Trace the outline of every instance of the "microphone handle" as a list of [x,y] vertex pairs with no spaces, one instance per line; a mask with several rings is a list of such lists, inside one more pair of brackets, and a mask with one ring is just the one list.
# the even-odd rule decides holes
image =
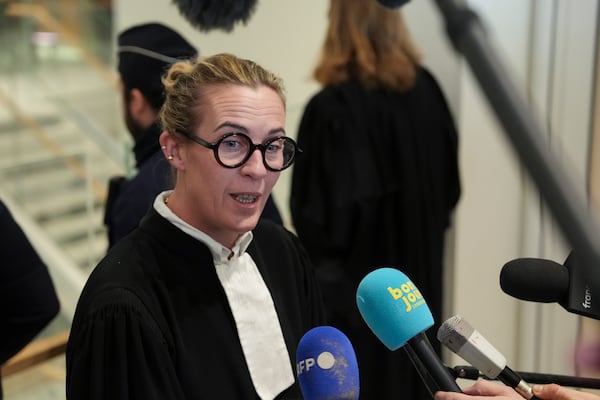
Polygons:
[[[600,379],[551,374],[526,372],[517,371],[517,374],[527,382],[533,384],[543,384],[554,383],[564,386],[577,388],[596,389],[600,389]],[[450,375],[456,378],[475,380],[479,378],[483,378],[488,379],[475,368],[471,366],[457,366],[452,368],[448,368]]]
[[548,374],[525,372],[518,372],[522,378],[530,383],[537,383],[541,384],[550,383],[555,383],[564,386],[579,388],[600,389],[600,379],[579,377],[562,375]]
[[423,365],[425,369],[431,376],[440,390],[444,391],[462,393],[460,388],[455,380],[446,367],[442,363],[425,334],[421,332],[409,340],[405,346],[409,346]]
[[421,361],[408,342],[402,347],[405,351],[410,360],[417,371],[422,380],[426,387],[432,399],[433,399],[435,394],[439,390],[439,387],[425,366]]
[[511,387],[525,399],[528,400],[538,400],[533,394],[531,386],[517,373],[511,369],[507,366],[506,366],[497,377],[500,381],[507,385]]

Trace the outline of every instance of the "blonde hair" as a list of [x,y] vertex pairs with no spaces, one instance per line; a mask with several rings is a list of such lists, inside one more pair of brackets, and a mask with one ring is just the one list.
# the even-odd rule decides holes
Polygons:
[[367,87],[382,86],[398,91],[408,90],[415,83],[416,67],[420,60],[420,55],[411,38],[410,34],[400,11],[388,9],[373,0],[330,0],[329,24],[320,59],[313,73],[314,78],[323,85],[335,85],[354,77]]
[[193,131],[200,123],[202,116],[193,112],[202,101],[204,93],[203,89],[208,86],[229,84],[253,87],[264,85],[274,90],[280,97],[285,108],[285,92],[282,79],[252,61],[239,58],[230,54],[222,53],[202,59],[178,62],[173,65],[163,79],[163,83],[166,94],[166,100],[160,112],[160,118],[163,130],[173,133],[177,132],[187,134]]

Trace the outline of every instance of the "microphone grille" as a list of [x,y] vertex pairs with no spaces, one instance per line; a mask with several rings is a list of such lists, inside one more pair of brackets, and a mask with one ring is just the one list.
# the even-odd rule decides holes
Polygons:
[[443,322],[438,329],[437,338],[440,342],[448,347],[455,352],[459,351],[469,339],[474,332],[474,328],[464,319],[460,315],[456,315]]
[[231,32],[235,24],[239,22],[246,24],[253,13],[257,4],[257,0],[172,0],[179,10],[180,14],[194,27],[201,31],[206,32],[216,29],[222,30],[226,32]]
[[356,356],[350,340],[338,329],[330,326],[319,326],[308,331],[301,339],[298,345],[296,357],[296,371],[303,398],[307,400],[328,399],[358,400],[360,391],[359,374]]
[[357,305],[360,313],[367,325],[385,346],[392,350],[396,350],[418,334],[425,331],[433,325],[433,317],[421,293],[409,278],[399,270],[389,267],[383,267],[372,271],[363,278],[358,287],[356,295]]
[[439,341],[443,343],[448,336],[453,332],[456,331],[458,325],[462,319],[459,315],[454,315],[456,316],[451,317],[445,321],[441,325],[438,329],[437,337]]

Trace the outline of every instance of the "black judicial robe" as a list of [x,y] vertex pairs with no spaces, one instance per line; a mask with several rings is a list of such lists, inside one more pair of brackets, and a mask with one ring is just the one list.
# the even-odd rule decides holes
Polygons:
[[[458,136],[443,94],[433,76],[423,68],[418,68],[416,85],[408,92],[398,93],[383,89],[366,90],[355,80],[322,89],[306,105],[301,121],[297,138],[299,146],[303,151],[296,160],[293,171],[290,205],[294,226],[313,262],[322,289],[330,323],[346,333],[357,351],[361,388],[361,399],[429,398],[412,367],[400,351],[392,353],[379,342],[363,321],[356,306],[355,294],[360,280],[370,271],[383,266],[390,266],[401,270],[416,284],[424,296],[438,325],[441,316],[444,233],[450,222],[451,213],[459,198],[460,188],[457,158]],[[435,347],[440,348],[433,328],[428,332]]]
[[[0,199],[0,366],[20,351],[53,320],[60,310],[60,303],[53,282],[46,265],[40,257],[6,205]],[[3,398],[2,388],[0,383],[0,400]]]
[[[79,299],[67,348],[67,399],[98,399],[258,399],[244,359],[233,318],[223,289],[218,279],[209,249],[203,244],[175,227],[152,208],[137,229],[123,239],[109,252],[92,273]],[[292,365],[294,365],[297,345],[305,331],[324,323],[321,297],[308,259],[296,236],[270,221],[262,220],[253,232],[254,237],[248,249],[270,291],[279,317]],[[277,399],[301,399],[299,387],[296,383],[279,395]]]

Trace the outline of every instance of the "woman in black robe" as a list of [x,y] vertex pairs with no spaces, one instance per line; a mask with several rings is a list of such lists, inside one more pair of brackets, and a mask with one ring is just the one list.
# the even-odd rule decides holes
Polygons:
[[161,112],[162,133],[160,139],[162,152],[176,173],[174,190],[160,193],[138,228],[114,246],[91,274],[79,300],[67,349],[67,399],[301,399],[293,368],[298,341],[308,330],[324,322],[320,294],[308,258],[296,237],[281,226],[260,217],[268,197],[282,170],[292,165],[297,150],[295,141],[285,136],[285,100],[280,79],[254,63],[231,55],[221,54],[197,61],[178,62],[171,68],[164,81],[167,97]]

